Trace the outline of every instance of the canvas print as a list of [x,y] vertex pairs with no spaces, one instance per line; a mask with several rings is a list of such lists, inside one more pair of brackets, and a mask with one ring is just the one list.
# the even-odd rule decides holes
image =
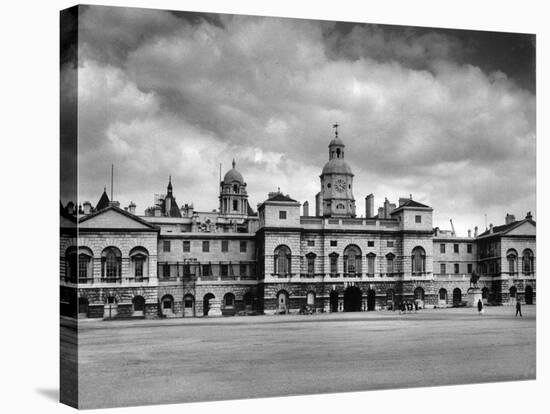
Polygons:
[[422,27],[84,5],[60,13],[61,144],[60,245],[61,401],[79,409],[281,396],[536,379],[536,218],[535,35]]

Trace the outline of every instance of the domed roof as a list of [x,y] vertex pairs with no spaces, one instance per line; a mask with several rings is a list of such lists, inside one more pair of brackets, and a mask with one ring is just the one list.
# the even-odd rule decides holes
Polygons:
[[329,148],[331,146],[344,146],[344,144],[342,140],[337,136],[331,140],[329,144]]
[[244,180],[242,174],[238,171],[235,168],[235,161],[234,159],[232,164],[233,168],[226,173],[223,180],[224,183],[227,184],[235,182],[235,181],[241,183],[239,184],[244,184]]
[[341,158],[333,158],[326,163],[322,171],[322,175],[329,174],[344,174],[353,175],[352,171],[348,164]]

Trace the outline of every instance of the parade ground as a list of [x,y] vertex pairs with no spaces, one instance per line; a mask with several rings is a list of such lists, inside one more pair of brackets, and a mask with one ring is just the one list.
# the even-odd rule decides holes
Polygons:
[[[158,320],[109,321],[95,320],[79,320],[79,399],[81,408],[87,408],[265,397],[322,393],[534,379],[536,375],[536,306],[523,306],[523,318],[514,317],[514,307],[486,307],[482,315],[472,308],[423,310],[403,315],[390,311],[302,315],[252,316]],[[71,328],[62,326],[62,331]]]

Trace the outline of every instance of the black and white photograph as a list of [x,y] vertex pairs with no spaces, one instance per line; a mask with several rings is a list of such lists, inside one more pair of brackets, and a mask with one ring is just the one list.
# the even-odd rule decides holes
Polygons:
[[62,28],[70,41],[62,44],[61,86],[67,105],[67,140],[75,139],[77,175],[61,176],[61,189],[77,187],[77,201],[61,195],[61,299],[62,335],[78,326],[77,375],[68,376],[78,387],[77,407],[85,408],[217,400],[536,379],[536,220],[535,35],[192,12],[94,6],[80,6],[62,12]]
[[[458,5],[450,3],[447,13],[419,4],[416,17],[397,4],[384,15],[365,4],[352,13],[346,1],[324,13],[312,5],[280,12],[276,8],[189,2],[111,2],[83,5],[57,1],[44,16],[53,48],[41,50],[39,25],[27,24],[36,48],[21,47],[36,63],[34,69],[7,50],[5,55],[27,75],[28,83],[5,78],[33,108],[17,125],[36,137],[24,145],[29,158],[13,157],[22,173],[7,169],[6,203],[14,212],[19,198],[29,194],[29,213],[7,216],[22,239],[6,238],[14,249],[24,251],[4,274],[22,276],[31,296],[13,286],[14,303],[3,307],[21,334],[6,334],[6,343],[18,341],[20,352],[2,352],[19,367],[10,374],[13,383],[30,381],[37,404],[18,408],[30,411],[101,410],[105,412],[282,412],[312,411],[467,412],[539,412],[533,394],[540,393],[545,269],[542,156],[541,51],[546,39],[538,24],[510,25],[510,18],[465,5],[472,19],[447,20]],[[40,106],[32,102],[38,83],[49,83],[48,114],[31,119]]]
[[[96,408],[536,379],[536,214],[535,35],[421,27],[100,6],[79,6],[61,12],[61,160],[76,169],[61,170],[60,300],[62,363],[62,400],[80,408]],[[69,352],[72,334],[78,336],[76,353]]]

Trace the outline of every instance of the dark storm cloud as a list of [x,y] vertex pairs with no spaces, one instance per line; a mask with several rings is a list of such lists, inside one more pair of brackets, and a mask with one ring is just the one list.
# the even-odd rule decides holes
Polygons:
[[377,203],[411,193],[433,206],[442,217],[452,214],[466,226],[484,211],[499,217],[508,209],[534,210],[535,156],[535,118],[534,73],[530,63],[521,64],[521,58],[535,56],[524,35],[490,36],[485,33],[223,15],[207,15],[145,10],[90,7],[82,11],[79,86],[79,124],[81,152],[81,195],[94,203],[107,180],[111,161],[117,166],[118,198],[124,204],[133,199],[141,210],[152,203],[153,193],[164,191],[167,175],[171,173],[179,203],[194,201],[197,208],[208,211],[216,206],[220,161],[226,171],[233,157],[248,183],[251,205],[264,200],[266,193],[279,187],[301,201],[312,200],[318,189],[318,176],[326,159],[332,123],[338,120],[347,149],[346,156],[355,174],[355,193],[361,213],[363,196],[374,191]]

